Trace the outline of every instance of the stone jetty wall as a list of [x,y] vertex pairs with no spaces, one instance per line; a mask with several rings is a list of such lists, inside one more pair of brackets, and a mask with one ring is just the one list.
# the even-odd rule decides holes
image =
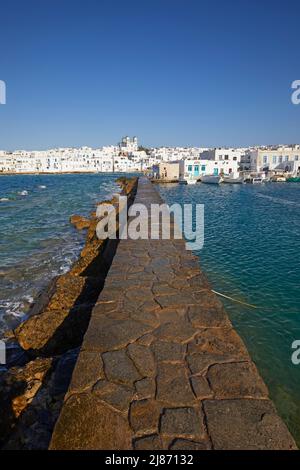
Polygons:
[[[15,330],[7,333],[9,348],[7,370],[0,369],[0,449],[48,449],[50,438],[67,390],[82,340],[90,319],[91,312],[103,287],[105,278],[116,250],[118,242],[114,240],[100,241],[95,232],[98,220],[94,211],[88,219],[77,215],[71,216],[71,221],[78,230],[87,229],[86,242],[79,257],[68,272],[55,278],[35,302],[27,319],[20,324]],[[134,201],[138,178],[119,178],[119,182],[121,186],[123,195],[127,195],[129,205]],[[100,201],[97,205],[107,202],[114,204],[118,213],[118,199],[114,197],[111,201]]]
[[[200,268],[198,258],[186,250],[184,240],[121,240],[118,247],[102,291],[93,310],[61,412],[52,437],[50,449],[171,449],[175,450],[234,449],[296,449],[294,441],[268,397],[268,391],[238,334],[234,330],[221,303],[211,291],[210,285]],[[149,205],[162,202],[157,191],[146,178],[140,178],[135,202]]]

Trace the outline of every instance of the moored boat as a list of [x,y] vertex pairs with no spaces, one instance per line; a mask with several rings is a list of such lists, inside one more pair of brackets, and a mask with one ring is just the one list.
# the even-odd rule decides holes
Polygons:
[[222,183],[235,184],[243,184],[244,180],[242,177],[238,177],[236,178],[229,176],[224,176],[222,179]]
[[296,182],[300,183],[300,176],[295,176],[297,177],[290,177],[285,180],[288,182]]
[[270,178],[271,183],[272,182],[286,182],[287,180],[285,176],[281,175],[276,175]]
[[189,178],[191,179],[187,179],[186,182],[188,185],[193,185],[197,183],[197,180],[195,179]]
[[246,183],[255,184],[261,184],[265,181],[264,180],[262,177],[256,176],[254,177],[249,177],[245,178],[244,182]]
[[207,184],[220,184],[221,180],[222,182],[222,177],[218,175],[206,175],[201,177],[201,182]]
[[263,178],[259,177],[253,177],[252,180],[252,184],[262,184],[263,182]]

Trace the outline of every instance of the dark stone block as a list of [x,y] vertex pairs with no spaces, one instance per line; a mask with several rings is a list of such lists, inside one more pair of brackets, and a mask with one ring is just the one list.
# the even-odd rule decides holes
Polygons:
[[147,377],[143,379],[136,382],[135,383],[135,387],[138,399],[154,398],[155,397],[156,387],[155,380],[151,378]]
[[102,400],[106,402],[118,410],[122,411],[126,411],[129,409],[129,405],[133,397],[134,391],[130,388],[126,387],[109,382],[105,380],[100,380],[102,381],[97,382],[93,388],[93,393],[99,396]]
[[253,363],[248,362],[239,363],[217,364],[210,367],[207,374],[208,379],[216,398],[266,398],[268,395],[268,391],[266,386],[259,375]]
[[191,339],[195,335],[196,331],[188,322],[178,320],[176,323],[169,322],[165,323],[158,328],[155,333],[158,338],[164,340],[168,340],[176,342],[185,342]]
[[129,418],[130,424],[135,433],[139,433],[148,434],[157,432],[159,423],[160,409],[159,404],[154,400],[148,399],[150,400],[144,400],[136,401],[132,403],[130,409]]
[[230,327],[231,324],[227,315],[223,307],[218,305],[214,306],[204,306],[202,303],[196,306],[192,306],[188,308],[188,316],[190,321],[193,326],[197,328],[218,327]]
[[171,408],[165,409],[161,419],[161,433],[166,435],[189,436],[205,436],[205,430],[202,413],[200,409],[185,407],[187,408]]
[[157,341],[151,344],[151,348],[153,351],[155,358],[158,362],[167,361],[173,361],[178,362],[183,361],[186,347],[179,343],[163,341]]
[[117,349],[124,347],[130,342],[134,341],[141,336],[151,331],[151,327],[131,319],[125,320],[117,320],[97,316],[99,317],[92,317],[89,327],[84,339],[83,349],[88,350],[95,350],[101,352]]
[[197,397],[201,399],[206,398],[212,397],[212,391],[207,381],[204,377],[200,376],[195,376],[191,378],[192,386],[194,392]]
[[175,439],[175,441],[169,446],[170,450],[181,450],[185,451],[190,450],[194,451],[201,450],[210,450],[211,446],[208,440],[205,440],[197,442],[189,440],[183,439]]
[[164,363],[159,363],[158,367],[157,384],[157,399],[171,405],[189,405],[194,403],[195,399],[194,395],[192,391],[185,366],[180,364]]
[[132,448],[132,434],[127,419],[123,418],[120,414],[107,407],[92,394],[81,394],[71,396],[64,405],[59,418],[56,424],[55,429],[49,449],[62,450],[127,450]]
[[296,446],[286,427],[277,414],[272,402],[268,400],[244,399],[238,399],[234,400],[210,400],[204,401],[204,409],[209,435],[212,441],[214,449],[229,450],[269,450],[296,449]]
[[134,442],[134,449],[137,450],[161,450],[162,448],[162,444],[159,435],[150,435],[152,436],[148,436],[136,439]]
[[69,392],[83,391],[90,387],[94,384],[99,380],[104,378],[104,374],[101,356],[100,353],[95,352],[91,351],[82,351],[79,355],[77,361],[72,377]]
[[131,359],[142,376],[152,376],[155,372],[156,367],[155,363],[154,358],[151,351],[148,347],[134,343],[128,346],[128,353]]
[[105,372],[106,376],[109,381],[133,387],[133,383],[138,380],[142,378],[131,360],[127,355],[125,350],[119,350],[105,353],[102,355],[104,364]]

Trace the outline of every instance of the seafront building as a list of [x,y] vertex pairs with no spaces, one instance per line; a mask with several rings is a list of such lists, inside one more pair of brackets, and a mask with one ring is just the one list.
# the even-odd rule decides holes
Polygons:
[[245,160],[249,170],[257,172],[274,172],[278,171],[296,174],[300,171],[300,145],[289,146],[269,147],[253,149],[246,152]]
[[185,161],[185,176],[189,178],[197,178],[206,175],[212,175],[217,176],[222,174],[225,175],[229,175],[235,178],[239,176],[240,163],[242,155],[245,153],[246,149],[224,148],[207,149],[200,153],[199,157],[196,159],[188,157]]
[[159,165],[159,178],[163,180],[172,181],[178,181],[184,178],[184,160],[178,160],[180,161],[170,162],[161,162]]

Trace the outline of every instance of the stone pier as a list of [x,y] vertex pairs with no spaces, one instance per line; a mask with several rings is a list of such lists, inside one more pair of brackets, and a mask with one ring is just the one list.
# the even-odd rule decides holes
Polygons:
[[[234,329],[221,303],[211,291],[211,287],[199,266],[199,259],[186,249],[184,240],[121,240],[119,244],[103,289],[93,311],[61,413],[52,436],[50,449],[103,449],[107,450],[140,449],[204,450],[213,449],[296,449],[295,443],[268,396],[268,391],[242,341]],[[147,205],[163,202],[157,191],[146,178],[140,178],[135,202]]]

